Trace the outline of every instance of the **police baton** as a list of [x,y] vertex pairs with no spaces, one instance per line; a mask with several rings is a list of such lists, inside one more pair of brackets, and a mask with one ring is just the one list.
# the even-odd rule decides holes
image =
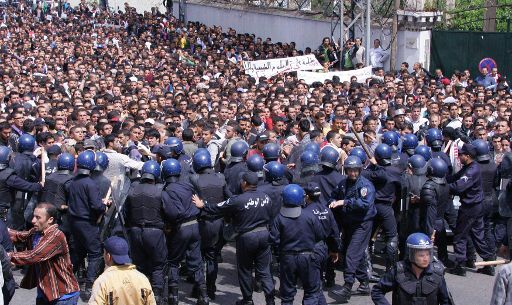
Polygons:
[[475,266],[480,267],[486,266],[490,266],[506,264],[510,262],[510,260],[502,259],[498,260],[488,261],[475,262]]
[[[106,195],[103,200],[104,205],[105,204],[107,200],[108,200],[110,196],[112,191],[112,187],[109,187],[108,191]],[[102,220],[107,211],[105,211],[105,213],[101,214],[98,218],[96,222],[96,224],[100,224]],[[108,210],[110,207],[107,208],[107,209]]]
[[354,134],[357,140],[365,152],[369,159],[373,157],[363,140],[362,140],[360,136],[353,128],[354,127],[350,127],[351,132]]

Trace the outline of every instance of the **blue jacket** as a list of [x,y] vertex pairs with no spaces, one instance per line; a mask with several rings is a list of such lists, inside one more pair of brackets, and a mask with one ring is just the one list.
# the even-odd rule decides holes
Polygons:
[[373,185],[369,180],[362,176],[360,176],[357,180],[353,181],[345,177],[332,192],[330,201],[344,200],[344,205],[334,210],[341,215],[341,221],[350,223],[367,221],[373,219],[377,213],[374,203],[375,199],[375,189]]
[[323,169],[312,178],[311,181],[316,182],[320,185],[321,193],[319,201],[325,205],[327,205],[333,190],[337,187],[340,182],[345,176],[343,175],[335,169],[329,168],[325,166],[322,166]]
[[462,169],[453,175],[446,177],[449,184],[451,194],[459,196],[461,204],[464,205],[480,204],[483,200],[483,191],[482,182],[479,164],[475,160],[471,164],[462,166]]
[[106,209],[106,205],[104,205],[100,196],[100,191],[96,182],[87,175],[79,175],[74,178],[70,185],[69,196],[69,207],[68,211],[70,216],[83,220],[90,221],[95,223],[97,219]]
[[194,189],[191,183],[179,181],[181,182],[171,182],[166,185],[162,194],[162,204],[166,220],[170,222],[172,225],[176,225],[197,218],[200,212],[198,208],[192,203],[192,196],[194,193]]
[[392,205],[396,200],[400,198],[401,184],[401,172],[397,167],[393,166],[380,166],[371,164],[367,169],[362,171],[361,175],[370,181],[373,185],[375,189],[375,204],[383,204]]
[[333,214],[329,208],[319,201],[315,201],[307,205],[307,207],[303,210],[307,210],[313,213],[318,219],[326,235],[326,239],[325,241],[330,252],[338,252],[341,246],[340,233],[336,222]]

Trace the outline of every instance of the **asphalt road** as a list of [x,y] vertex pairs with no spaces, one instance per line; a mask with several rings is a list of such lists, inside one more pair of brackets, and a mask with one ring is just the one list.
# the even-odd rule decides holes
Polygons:
[[[493,288],[494,278],[486,275],[482,275],[472,271],[468,271],[467,277],[460,277],[449,274],[445,275],[448,286],[452,293],[456,304],[480,305],[489,304]],[[224,248],[223,253],[224,263],[220,264],[219,269],[219,275],[217,283],[218,291],[216,300],[209,304],[231,305],[241,297],[238,285],[237,279],[234,247],[229,245]],[[35,289],[31,290],[18,289],[10,305],[22,305],[35,304]],[[191,284],[183,282],[180,287],[180,304],[195,304],[194,299],[187,298],[192,288]],[[372,304],[369,296],[352,296],[349,304],[360,305],[365,305]],[[257,305],[265,305],[263,293],[255,293],[253,302]],[[333,289],[338,289],[343,283],[342,273],[337,270],[336,287]],[[337,304],[335,299],[326,291],[324,293],[327,299],[328,304]],[[299,288],[294,304],[301,304],[302,292]],[[18,283],[21,279],[22,275],[16,271],[15,276]],[[377,265],[373,268],[378,269],[383,268]],[[87,304],[85,303],[79,302],[79,304]],[[277,281],[276,288],[279,285]],[[354,288],[357,288],[357,282]]]

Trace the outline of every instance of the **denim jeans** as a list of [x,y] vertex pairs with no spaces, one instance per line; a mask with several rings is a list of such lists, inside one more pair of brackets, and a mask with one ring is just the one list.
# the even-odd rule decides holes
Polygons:
[[49,302],[42,298],[37,298],[36,301],[36,305],[77,305],[79,297],[79,294],[76,295],[72,297],[64,300],[55,300],[51,302]]

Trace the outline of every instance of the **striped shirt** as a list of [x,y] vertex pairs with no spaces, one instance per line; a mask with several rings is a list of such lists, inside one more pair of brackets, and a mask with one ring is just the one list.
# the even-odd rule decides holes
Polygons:
[[[57,223],[49,227],[42,232],[40,240],[34,248],[29,250],[20,252],[12,253],[11,262],[17,265],[29,265],[29,268],[20,285],[21,288],[30,289],[37,287],[42,291],[46,299],[50,302],[70,293],[79,291],[78,283],[73,274],[68,247],[64,233],[59,230]],[[35,227],[28,231],[19,231],[9,230],[10,239],[14,242],[23,242],[32,248],[32,241],[36,233]]]

